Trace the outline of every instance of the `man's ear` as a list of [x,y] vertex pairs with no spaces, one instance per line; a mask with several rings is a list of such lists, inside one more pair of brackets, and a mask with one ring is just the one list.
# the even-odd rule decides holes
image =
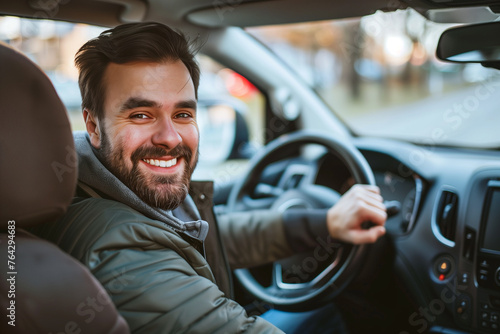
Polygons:
[[92,114],[89,110],[85,108],[83,111],[83,115],[87,131],[89,135],[92,146],[98,149],[101,145],[101,137],[102,139],[101,133],[102,133],[98,119],[92,115]]

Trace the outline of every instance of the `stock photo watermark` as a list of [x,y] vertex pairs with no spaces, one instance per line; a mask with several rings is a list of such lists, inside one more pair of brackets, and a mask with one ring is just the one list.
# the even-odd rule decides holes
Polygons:
[[229,13],[233,12],[237,7],[243,3],[243,0],[216,0],[212,3],[220,20],[223,21],[226,14]]
[[59,11],[61,5],[64,5],[70,2],[72,0],[32,0],[28,2],[30,6],[37,11],[33,16],[40,19],[47,19],[55,17]]
[[300,264],[294,264],[283,273],[283,277],[287,282],[294,283],[302,283],[303,280],[308,280],[311,276],[317,270],[321,263],[337,252],[342,248],[342,244],[336,241],[330,236],[326,238],[316,237],[317,246],[314,249],[311,256],[309,256],[303,259]]
[[[434,323],[437,317],[445,312],[446,308],[446,305],[453,305],[460,297],[460,293],[455,288],[453,283],[448,281],[446,285],[441,291],[438,298],[431,300],[426,307],[418,307],[420,308],[408,317],[408,323],[419,333],[423,333],[429,328],[430,324]],[[408,331],[402,331],[398,334],[410,334]]]
[[9,220],[7,227],[8,228],[7,233],[7,270],[6,274],[8,287],[7,294],[8,305],[7,310],[8,325],[12,326],[16,326],[16,278],[17,274],[16,263],[16,222],[13,220]]
[[[443,111],[442,118],[444,125],[440,126],[431,127],[429,139],[421,142],[418,146],[409,153],[408,160],[412,166],[417,167],[422,166],[426,163],[440,143],[446,140],[451,131],[457,131],[464,126],[469,118],[475,113],[481,112],[480,108],[482,103],[494,96],[499,91],[500,85],[499,75],[495,75],[482,82],[474,89],[472,93],[467,95],[458,103],[454,103],[448,108]],[[409,169],[404,167],[400,167],[402,172]]]
[[77,168],[78,164],[77,154],[75,148],[67,144],[66,148],[66,155],[64,161],[53,161],[51,164],[52,169],[54,172],[59,182],[63,182],[64,176],[67,173],[74,173],[75,169]]
[[88,296],[79,303],[78,304],[75,309],[75,316],[72,320],[68,321],[64,324],[64,327],[55,332],[51,332],[48,334],[74,334],[81,333],[85,326],[92,323],[101,312],[105,311],[107,307],[112,306],[113,302],[108,293],[114,294],[122,292],[130,283],[135,277],[126,273],[124,268],[122,268],[121,272],[117,272],[113,273],[113,279],[106,285],[105,290],[99,290],[94,294]]

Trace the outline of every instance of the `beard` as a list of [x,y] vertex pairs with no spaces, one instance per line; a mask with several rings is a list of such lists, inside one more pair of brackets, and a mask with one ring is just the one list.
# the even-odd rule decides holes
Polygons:
[[[116,177],[139,197],[143,201],[151,207],[166,210],[172,210],[178,207],[184,200],[188,194],[191,176],[197,164],[199,152],[196,149],[196,155],[193,161],[193,153],[191,149],[182,143],[170,150],[156,146],[141,146],[134,151],[131,156],[132,167],[128,168],[125,160],[123,147],[120,143],[113,149],[109,140],[106,134],[102,131],[102,143],[101,147],[98,151],[101,159],[105,165]],[[155,175],[152,173],[147,174],[139,169],[139,164],[141,160],[145,158],[152,159],[157,159],[165,156],[171,156],[178,159],[183,158],[185,162],[183,173],[172,175]]]

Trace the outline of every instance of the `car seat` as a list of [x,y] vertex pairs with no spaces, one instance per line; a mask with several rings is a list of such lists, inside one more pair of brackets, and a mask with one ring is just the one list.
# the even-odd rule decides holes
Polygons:
[[65,109],[50,81],[42,71],[23,54],[0,42],[0,278],[0,333],[83,333],[130,333],[126,322],[117,312],[107,293],[86,267],[53,244],[32,235],[25,229],[55,220],[63,214],[73,198],[77,180],[76,156],[71,130]]

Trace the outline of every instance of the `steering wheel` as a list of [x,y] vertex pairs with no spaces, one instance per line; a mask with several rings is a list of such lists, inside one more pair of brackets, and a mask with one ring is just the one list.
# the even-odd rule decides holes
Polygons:
[[[369,245],[354,245],[334,241],[330,239],[321,243],[324,248],[308,253],[298,254],[286,259],[274,262],[266,274],[264,279],[260,275],[255,275],[251,269],[238,269],[233,272],[245,289],[259,299],[277,309],[295,311],[315,308],[339,294],[358,273],[363,264]],[[264,169],[274,162],[297,155],[300,150],[314,144],[322,146],[341,161],[350,173],[356,183],[376,185],[372,170],[363,156],[351,143],[339,140],[327,134],[321,135],[307,131],[299,131],[282,136],[271,142],[250,161],[247,173],[232,189],[229,196],[227,208],[229,212],[268,208],[275,210],[284,211],[291,208],[329,208],[340,198],[340,194],[329,188],[313,183],[314,177],[304,177],[296,187],[275,187],[258,183]],[[307,275],[300,275],[296,268],[302,268]],[[256,193],[261,195],[254,199]]]

